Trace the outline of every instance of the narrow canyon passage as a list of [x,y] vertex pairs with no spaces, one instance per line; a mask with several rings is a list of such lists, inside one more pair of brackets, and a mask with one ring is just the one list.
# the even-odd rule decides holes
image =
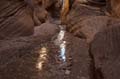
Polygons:
[[61,11],[62,6],[60,0],[12,0],[14,1],[8,0],[1,0],[0,5],[0,79],[119,79],[120,69],[119,70],[120,64],[119,65],[120,59],[119,55],[120,49],[119,50],[120,45],[120,19],[114,16],[106,11],[106,7],[107,1],[99,0],[70,0],[69,9]]

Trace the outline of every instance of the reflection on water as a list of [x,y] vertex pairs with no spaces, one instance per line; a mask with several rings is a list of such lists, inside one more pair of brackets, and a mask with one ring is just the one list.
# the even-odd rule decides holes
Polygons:
[[60,45],[60,57],[63,61],[64,63],[66,60],[66,55],[65,57],[66,49],[66,41],[63,41]]
[[60,26],[60,31],[58,35],[56,41],[55,39],[55,44],[59,46],[60,48],[60,57],[59,55],[60,59],[61,60],[64,62],[66,61],[66,54],[65,56],[66,52],[66,41],[64,41],[65,31],[65,26],[60,25],[59,28]]
[[46,47],[42,47],[39,52],[39,56],[38,60],[37,67],[39,70],[42,70],[43,63],[47,60],[47,55],[48,51]]

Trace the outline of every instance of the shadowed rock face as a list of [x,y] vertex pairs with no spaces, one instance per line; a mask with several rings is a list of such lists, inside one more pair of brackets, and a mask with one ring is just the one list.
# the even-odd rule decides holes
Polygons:
[[1,4],[0,7],[0,39],[6,39],[12,37],[22,36],[31,35],[33,32],[34,23],[33,22],[32,17],[29,11],[26,7],[26,6],[23,1],[16,0],[12,1],[2,0],[0,3]]
[[120,68],[119,70],[120,63],[119,65],[120,59],[120,52],[119,54],[120,50],[119,48],[120,46],[120,24],[116,23],[117,24],[111,24],[109,28],[106,29],[101,32],[98,33],[95,37],[92,43],[91,44],[91,53],[93,54],[94,58],[95,65],[97,73],[98,72],[100,73],[96,75],[101,76],[102,76],[102,79],[113,79],[120,78]]
[[43,4],[40,4],[41,1],[35,0],[11,0],[13,1],[9,0],[2,0],[0,3],[0,39],[7,39],[12,37],[25,36],[31,35],[33,34],[34,26],[39,25],[41,25],[41,23],[44,23],[47,18],[48,14],[47,10],[45,10],[45,6],[48,7],[49,7],[55,2],[53,1],[48,1],[50,0],[42,1]]
[[95,3],[99,5],[102,4],[107,4],[105,2],[107,1],[105,0],[87,0],[88,2]]

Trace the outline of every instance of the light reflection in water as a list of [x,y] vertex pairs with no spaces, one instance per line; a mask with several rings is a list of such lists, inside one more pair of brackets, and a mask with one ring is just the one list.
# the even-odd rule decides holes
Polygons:
[[59,28],[60,26],[60,31],[58,35],[56,41],[55,39],[55,44],[59,46],[60,48],[60,56],[58,57],[62,58],[59,60],[62,60],[64,63],[66,60],[66,55],[65,57],[66,51],[66,41],[63,40],[65,35],[65,28],[64,27],[60,25]]
[[42,70],[43,64],[47,59],[47,55],[48,51],[46,47],[42,47],[39,52],[39,60],[38,58],[37,68],[40,70]]
[[66,41],[63,41],[62,45],[61,43],[60,46],[60,59],[61,57],[64,63],[66,60],[66,55],[65,57],[66,49]]

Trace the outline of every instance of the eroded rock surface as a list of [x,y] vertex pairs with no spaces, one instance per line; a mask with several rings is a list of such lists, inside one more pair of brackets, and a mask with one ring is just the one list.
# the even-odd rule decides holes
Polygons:
[[101,78],[99,79],[113,79],[120,78],[119,74],[120,74],[119,66],[120,66],[119,62],[120,62],[119,54],[120,50],[119,47],[120,43],[119,39],[120,41],[120,33],[119,35],[120,29],[119,24],[112,24],[109,26],[113,26],[106,29],[101,32],[98,33],[95,37],[92,43],[91,44],[91,52],[93,56],[95,62],[96,72],[98,72],[98,74],[96,74],[100,77],[97,79]]
[[34,23],[33,22],[32,17],[29,12],[29,11],[26,7],[26,6],[23,1],[13,0],[15,1],[2,0],[0,3],[1,4],[0,7],[0,39],[6,39],[12,37],[22,36],[31,35],[33,32]]
[[[42,0],[43,1],[41,5],[40,4],[41,1],[33,0],[12,0],[14,1],[8,0],[2,0],[0,3],[0,39],[7,39],[12,37],[25,36],[32,35],[34,30],[33,30],[36,25],[38,26],[45,22],[47,18],[48,14],[47,10],[46,10],[45,6],[48,7],[49,7],[56,2],[47,0],[46,1]],[[44,4],[44,8],[43,6]]]
[[76,2],[75,4],[74,2],[74,4],[69,14],[68,13],[67,22],[67,30],[73,34],[74,35],[80,38],[86,39],[89,44],[94,38],[94,37],[96,34],[104,29],[108,28],[111,24],[117,24],[115,23],[119,24],[120,20],[113,17],[106,16],[102,10],[102,7],[91,6],[91,5],[80,4]]

